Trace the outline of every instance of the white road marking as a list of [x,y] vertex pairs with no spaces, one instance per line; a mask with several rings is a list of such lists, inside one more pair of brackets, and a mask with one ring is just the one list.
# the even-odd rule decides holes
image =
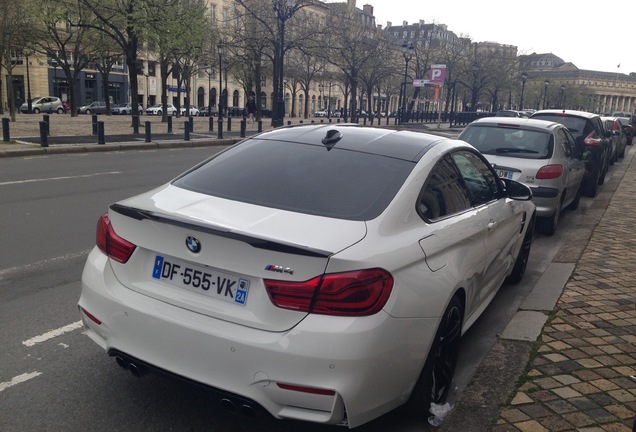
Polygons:
[[22,266],[9,268],[0,270],[0,279],[13,273],[22,271],[26,271],[35,269],[40,268],[45,265],[54,264],[68,260],[88,255],[92,249],[91,249],[53,258]]
[[82,327],[82,321],[78,321],[73,323],[72,323],[65,326],[45,333],[22,342],[24,346],[30,347],[34,345],[45,341],[69,332],[73,331]]
[[39,179],[29,179],[16,181],[4,182],[0,182],[0,186],[29,183],[38,182],[43,182],[57,180],[62,180],[82,178],[87,178],[104,175],[110,175],[121,174],[121,171],[117,171],[113,172],[109,172],[89,174],[84,175],[56,177]]
[[41,372],[35,372],[27,373],[14,377],[11,381],[5,382],[0,382],[0,392],[8,388],[21,383],[25,382],[42,374]]

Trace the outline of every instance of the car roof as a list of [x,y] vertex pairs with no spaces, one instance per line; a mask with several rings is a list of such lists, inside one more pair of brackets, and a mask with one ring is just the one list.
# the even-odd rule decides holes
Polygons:
[[539,116],[545,114],[551,114],[573,116],[582,117],[586,118],[590,118],[599,117],[599,114],[582,111],[561,109],[549,109],[547,110],[542,110],[534,112],[531,117]]
[[469,125],[482,125],[519,128],[532,129],[552,130],[558,127],[563,127],[560,123],[554,121],[520,117],[484,117],[474,121]]
[[402,131],[368,127],[342,123],[333,125],[302,125],[279,128],[255,136],[251,139],[286,141],[312,145],[323,146],[345,150],[356,151],[414,161],[418,161],[421,157],[437,143],[451,141],[450,139],[420,132]]

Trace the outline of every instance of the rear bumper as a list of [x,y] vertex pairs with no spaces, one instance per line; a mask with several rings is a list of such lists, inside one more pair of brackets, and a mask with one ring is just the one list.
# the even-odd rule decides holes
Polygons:
[[538,187],[531,187],[533,195],[532,200],[536,206],[536,213],[537,217],[548,217],[553,215],[559,202],[560,196],[560,191],[554,188]]
[[[254,401],[275,417],[331,424],[346,424],[350,427],[359,426],[403,404],[408,398],[424,363],[437,323],[434,319],[396,319],[383,312],[367,317],[356,318],[309,315],[295,327],[285,332],[268,332],[235,324],[172,306],[130,290],[121,285],[112,272],[107,258],[97,250],[93,250],[87,261],[82,278],[82,292],[78,305],[102,322],[98,324],[81,312],[82,319],[87,335],[108,353],[120,352],[172,374]],[[281,388],[279,383],[321,390],[315,393]]]

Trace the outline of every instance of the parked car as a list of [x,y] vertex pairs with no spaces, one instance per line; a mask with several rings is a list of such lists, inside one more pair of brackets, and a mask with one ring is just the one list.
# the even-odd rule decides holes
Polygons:
[[102,101],[94,101],[89,104],[79,107],[77,111],[79,115],[80,114],[85,114],[89,115],[94,114],[102,114],[106,112],[106,103]]
[[414,412],[424,414],[429,401],[442,402],[451,385],[461,337],[491,301],[506,278],[517,282],[523,275],[532,243],[535,209],[528,187],[511,179],[499,179],[486,159],[466,142],[420,133],[341,125],[310,125],[275,129],[247,139],[218,154],[161,187],[114,204],[99,218],[96,247],[90,252],[84,268],[79,308],[86,335],[135,375],[157,370],[223,391],[227,404],[240,404],[245,411],[262,408],[275,417],[357,427],[405,403],[411,394]]
[[554,235],[561,213],[565,208],[574,209],[578,207],[581,195],[581,186],[585,170],[585,163],[572,135],[565,126],[559,123],[521,118],[509,118],[487,117],[471,122],[458,137],[471,144],[481,152],[493,166],[500,177],[516,180],[524,183],[531,189],[534,202],[537,208],[536,213],[539,218],[539,226],[546,235]]
[[601,117],[606,130],[610,132],[612,145],[612,156],[609,163],[612,165],[621,158],[624,157],[627,143],[627,136],[620,122],[616,117]]
[[614,117],[621,117],[628,118],[628,123],[634,128],[636,128],[636,115],[633,113],[625,111],[614,111],[611,116]]
[[627,145],[632,145],[634,132],[634,126],[630,123],[630,119],[627,117],[616,117],[617,121],[621,124],[622,129],[624,132],[626,136]]
[[183,116],[199,116],[200,111],[199,110],[197,107],[191,106],[190,107],[188,112],[186,111],[186,107],[181,107],[180,110],[180,115]]
[[[132,113],[132,106],[131,102],[126,104],[122,104],[117,106],[113,106],[111,110],[112,114],[131,115]],[[138,111],[140,115],[142,115],[144,111],[143,107],[140,103],[138,106]]]
[[314,117],[328,117],[328,111],[326,110],[319,110],[314,113]]
[[[56,113],[60,114],[64,113],[64,109],[62,100],[60,98],[52,96],[47,96],[45,97],[37,97],[32,99],[32,113],[37,114],[42,113]],[[28,113],[28,103],[23,103],[20,107],[20,113]]]
[[524,111],[510,110],[501,110],[496,112],[495,116],[498,117],[528,117],[528,116]]
[[[146,110],[146,114],[149,115],[157,115],[161,116],[163,112],[163,108],[162,104],[156,104]],[[168,115],[172,116],[176,116],[177,112],[176,108],[173,104],[169,103],[168,102],[166,111]]]
[[199,107],[199,116],[215,116],[217,115],[217,111],[216,106],[212,106],[210,107],[206,106],[204,107]]
[[565,125],[575,138],[579,150],[583,155],[583,159],[586,163],[586,172],[583,185],[583,194],[590,197],[595,197],[597,190],[597,185],[603,185],[609,166],[611,151],[610,133],[606,131],[599,115],[582,111],[553,109],[534,112],[530,118],[554,121]]

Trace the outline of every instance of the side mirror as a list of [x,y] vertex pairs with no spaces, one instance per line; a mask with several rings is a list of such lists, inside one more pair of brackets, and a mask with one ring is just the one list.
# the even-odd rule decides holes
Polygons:
[[511,199],[524,201],[531,200],[533,195],[531,189],[526,185],[516,181],[508,179],[502,178],[501,179],[505,187],[506,196]]

